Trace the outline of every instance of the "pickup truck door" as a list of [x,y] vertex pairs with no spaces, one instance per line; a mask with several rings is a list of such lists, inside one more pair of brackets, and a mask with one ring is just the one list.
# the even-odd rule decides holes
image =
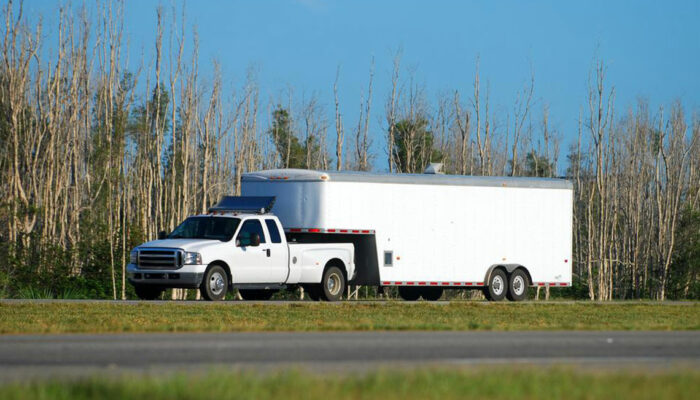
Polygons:
[[[269,242],[266,237],[260,219],[249,219],[244,221],[236,236],[233,260],[232,272],[234,284],[243,283],[271,283],[269,280],[269,267],[272,263],[272,258],[267,256],[269,248]],[[253,233],[258,234],[260,238],[260,246],[250,246],[251,241],[250,238]]]
[[265,225],[268,235],[269,240],[267,253],[269,263],[267,267],[269,272],[268,279],[268,283],[282,283],[286,282],[288,276],[289,260],[289,250],[279,225],[275,218],[264,218]]

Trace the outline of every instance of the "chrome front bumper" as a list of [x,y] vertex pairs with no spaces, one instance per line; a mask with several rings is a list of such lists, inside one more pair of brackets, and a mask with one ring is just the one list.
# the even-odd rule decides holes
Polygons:
[[129,282],[134,285],[152,285],[173,288],[198,288],[201,284],[206,266],[202,265],[186,265],[181,268],[172,270],[154,269],[139,269],[135,264],[128,264],[127,269],[127,277]]

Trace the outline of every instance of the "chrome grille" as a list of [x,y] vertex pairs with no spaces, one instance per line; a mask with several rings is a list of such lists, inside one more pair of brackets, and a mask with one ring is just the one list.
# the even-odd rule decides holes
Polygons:
[[182,266],[184,255],[182,250],[174,249],[140,249],[138,253],[138,267],[144,269],[178,269]]

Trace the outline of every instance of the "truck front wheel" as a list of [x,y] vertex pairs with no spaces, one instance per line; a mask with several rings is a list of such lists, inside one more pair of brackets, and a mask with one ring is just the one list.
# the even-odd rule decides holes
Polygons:
[[328,301],[336,301],[340,300],[345,289],[345,279],[341,270],[335,266],[331,266],[324,271],[321,284],[322,288],[321,295],[321,299]]
[[204,278],[201,284],[200,289],[201,294],[204,299],[212,301],[217,301],[222,300],[225,298],[228,288],[228,284],[229,284],[227,275],[224,269],[219,265],[211,265],[205,273]]
[[137,295],[139,299],[144,300],[154,300],[160,297],[164,290],[164,289],[156,286],[140,285],[135,285],[134,288]]

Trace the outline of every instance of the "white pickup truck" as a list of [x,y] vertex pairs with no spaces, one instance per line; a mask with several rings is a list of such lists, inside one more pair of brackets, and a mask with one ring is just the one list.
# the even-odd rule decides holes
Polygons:
[[223,300],[230,290],[236,288],[245,300],[267,300],[278,290],[299,285],[304,287],[310,298],[335,301],[340,299],[348,282],[355,277],[354,246],[350,243],[301,244],[287,242],[282,225],[276,216],[269,213],[275,197],[239,197],[227,196],[216,206],[211,208],[208,214],[189,217],[169,234],[161,232],[158,240],[147,242],[132,250],[127,268],[129,282],[133,285],[139,298],[146,300],[157,299],[166,288],[199,288],[202,297],[208,300]]

